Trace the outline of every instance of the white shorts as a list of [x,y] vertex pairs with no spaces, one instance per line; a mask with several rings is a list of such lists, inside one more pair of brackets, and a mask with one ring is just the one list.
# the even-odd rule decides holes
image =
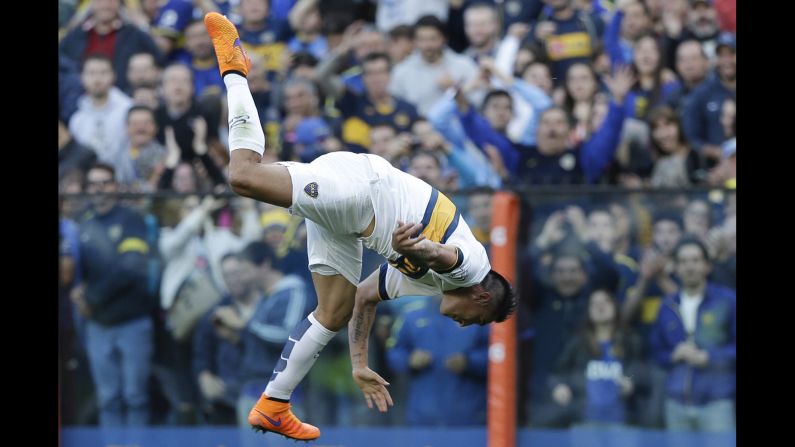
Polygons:
[[349,152],[333,152],[319,157],[308,164],[293,162],[279,162],[288,168],[293,184],[291,213],[306,218],[309,270],[324,275],[339,273],[354,285],[358,285],[361,274],[362,254],[362,240],[359,236],[369,225],[374,216],[374,209],[370,192],[372,184],[378,181],[367,157]]

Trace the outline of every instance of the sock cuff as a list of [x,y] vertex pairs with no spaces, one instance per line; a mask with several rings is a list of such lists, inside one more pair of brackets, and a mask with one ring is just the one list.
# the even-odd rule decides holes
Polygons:
[[228,72],[223,76],[223,80],[228,90],[234,86],[240,85],[244,86],[248,89],[248,84],[247,79],[239,74],[232,72]]
[[308,319],[317,330],[321,332],[321,334],[330,338],[332,337],[337,333],[334,331],[332,331],[324,327],[314,316],[314,311],[307,316]]

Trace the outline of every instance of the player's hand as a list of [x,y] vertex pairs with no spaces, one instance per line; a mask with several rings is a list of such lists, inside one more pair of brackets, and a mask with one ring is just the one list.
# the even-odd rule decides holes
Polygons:
[[354,380],[361,389],[366,401],[368,408],[372,409],[374,402],[380,412],[384,413],[388,410],[388,406],[393,406],[393,401],[386,387],[390,384],[379,375],[369,368],[354,368],[352,374]]
[[[422,223],[413,224],[399,221],[398,226],[394,231],[392,235],[392,247],[399,253],[408,256],[413,256],[422,258],[428,251],[430,242],[426,240],[425,235],[419,232],[423,229]],[[418,237],[412,237],[412,235],[419,233]]]

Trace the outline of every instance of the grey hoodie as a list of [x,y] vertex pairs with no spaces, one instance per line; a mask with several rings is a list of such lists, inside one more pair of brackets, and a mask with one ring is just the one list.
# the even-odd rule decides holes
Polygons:
[[69,122],[69,131],[76,141],[93,149],[96,153],[99,161],[114,164],[118,153],[126,149],[127,145],[126,120],[128,110],[133,104],[133,100],[116,87],[112,87],[109,93],[108,101],[101,107],[97,107],[87,94],[82,95],[78,101],[78,109],[71,118]]

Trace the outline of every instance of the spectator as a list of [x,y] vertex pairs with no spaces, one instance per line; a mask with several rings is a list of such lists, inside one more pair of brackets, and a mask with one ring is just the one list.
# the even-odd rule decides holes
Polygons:
[[711,275],[710,280],[717,284],[736,290],[736,215],[729,215],[724,219],[723,223],[711,229],[707,234],[705,244],[708,248],[710,253],[710,258],[714,260],[712,264]]
[[394,324],[391,337],[387,342],[387,358],[389,367],[396,373],[408,375],[408,393],[406,407],[406,423],[415,426],[467,426],[486,425],[486,381],[489,328],[485,326],[461,327],[451,320],[444,318],[438,311],[441,300],[436,296],[433,300],[425,300],[418,309],[406,311]]
[[[241,253],[241,257],[255,267],[259,290],[263,295],[252,314],[246,320],[228,308],[219,308],[214,314],[221,324],[239,332],[243,351],[240,369],[242,388],[237,404],[238,422],[241,426],[249,426],[247,416],[252,407],[260,397],[270,378],[284,368],[284,360],[278,360],[280,350],[282,357],[291,355],[292,343],[286,344],[289,334],[314,306],[306,282],[296,275],[286,275],[278,268],[274,251],[264,242],[251,242]],[[291,401],[293,407],[300,406],[300,400],[295,395]]]
[[685,187],[706,182],[707,173],[704,168],[704,164],[697,152],[691,149],[687,142],[681,125],[678,118],[673,110],[666,106],[662,106],[651,111],[649,115],[649,122],[651,129],[651,147],[656,159],[651,178],[651,186],[672,188],[679,187]]
[[672,89],[666,96],[665,101],[672,108],[681,116],[685,105],[689,98],[691,93],[706,79],[709,69],[709,61],[705,54],[701,45],[698,41],[692,39],[680,43],[676,52],[676,71],[679,77],[679,82],[676,88]]
[[441,22],[446,22],[448,15],[448,1],[444,0],[405,0],[401,1],[387,0],[377,0],[376,19],[377,28],[382,32],[386,32],[400,25],[413,25],[421,17],[430,15],[436,18]]
[[557,85],[564,79],[570,65],[577,62],[588,62],[601,38],[604,28],[604,23],[598,13],[581,11],[576,10],[574,0],[542,0],[546,6],[533,28],[531,39],[544,47],[547,56],[551,63],[553,77]]
[[156,141],[157,128],[153,110],[143,106],[133,106],[129,111],[127,117],[127,134],[129,145],[125,151],[120,153],[114,162],[114,166],[118,173],[119,183],[123,184],[136,191],[152,191],[156,190],[160,175],[163,169],[166,156],[166,148]]
[[133,104],[137,106],[144,106],[152,110],[156,110],[160,105],[160,99],[157,91],[155,87],[143,86],[139,86],[132,93]]
[[[172,64],[164,70],[162,91],[163,97],[163,104],[155,111],[155,115],[158,127],[158,141],[170,150],[169,137],[166,132],[173,133],[174,140],[179,148],[180,154],[178,161],[191,163],[198,158],[214,185],[226,185],[226,180],[218,165],[214,162],[209,153],[211,146],[219,146],[218,135],[219,110],[214,110],[206,103],[200,105],[193,100],[193,86],[192,73],[189,68],[181,64]],[[174,161],[172,168],[177,165]],[[220,106],[220,102],[214,105]]]
[[533,311],[532,330],[534,335],[532,353],[532,370],[530,378],[530,416],[532,425],[545,426],[559,426],[561,422],[556,415],[549,412],[550,401],[547,383],[555,361],[561,355],[563,346],[567,339],[567,334],[575,333],[576,325],[586,316],[589,291],[589,278],[582,258],[576,253],[558,253],[552,255],[552,260],[544,262],[542,258],[536,256],[533,262],[535,266],[532,281]]
[[304,163],[308,163],[320,156],[327,153],[342,150],[343,146],[339,140],[331,135],[331,131],[323,119],[316,117],[304,118],[296,127],[295,133],[294,158]]
[[149,397],[147,389],[153,350],[153,326],[150,314],[153,302],[147,287],[148,279],[147,259],[151,249],[147,243],[146,228],[143,218],[136,212],[119,204],[111,194],[118,191],[113,168],[104,164],[96,164],[87,173],[87,192],[104,194],[92,199],[93,215],[80,225],[80,269],[83,281],[72,290],[71,298],[82,317],[87,319],[85,339],[92,376],[97,390],[100,425],[104,427],[115,426],[143,426],[149,424]]
[[432,152],[422,150],[418,150],[412,154],[409,164],[408,173],[426,182],[438,190],[445,191],[449,190],[450,181],[442,176],[442,171],[441,162],[438,156]]
[[663,296],[675,293],[679,286],[674,280],[673,273],[674,266],[673,259],[673,253],[674,249],[682,237],[682,225],[680,216],[672,212],[660,210],[653,220],[653,238],[652,247],[644,252],[640,264],[638,279],[632,287],[628,290],[626,299],[622,305],[622,314],[625,320],[633,325],[637,324],[641,330],[641,336],[647,335],[649,330],[656,319]]
[[414,42],[416,50],[402,62],[394,67],[388,90],[394,95],[407,101],[416,107],[420,115],[425,116],[432,105],[438,101],[446,89],[456,83],[468,82],[477,75],[477,67],[469,57],[457,54],[445,46],[445,33],[443,24],[438,18],[431,16],[424,16],[418,20],[414,27]]
[[597,75],[591,66],[585,63],[575,63],[570,66],[566,74],[566,81],[563,87],[558,90],[563,92],[563,99],[558,101],[557,105],[563,107],[567,114],[573,118],[575,123],[572,132],[572,144],[580,144],[589,134],[589,123],[597,94],[599,90]]
[[155,87],[159,84],[161,72],[153,55],[149,53],[138,53],[131,56],[127,69],[126,75],[128,87],[128,92],[132,95],[140,87]]
[[84,92],[81,80],[80,72],[74,62],[64,55],[63,51],[59,50],[58,82],[59,102],[59,117],[64,123],[68,123],[71,117],[78,108],[78,102],[81,96]]
[[188,66],[192,72],[194,97],[198,98],[210,95],[219,96],[227,90],[221,78],[211,39],[202,20],[193,20],[184,29],[185,51],[180,54],[177,60]]
[[719,145],[726,140],[725,130],[721,123],[721,105],[728,99],[734,100],[736,93],[736,39],[731,34],[722,34],[717,47],[718,59],[716,75],[704,82],[692,92],[689,100],[684,109],[682,119],[684,131],[688,141],[692,144],[694,149],[708,159],[708,167],[712,167],[721,157],[722,151]]
[[414,45],[412,37],[412,27],[408,25],[399,25],[388,32],[389,38],[388,44],[387,46],[390,59],[392,65],[396,65],[406,59],[414,50]]
[[374,125],[370,128],[369,135],[370,143],[368,152],[382,157],[391,163],[394,167],[405,170],[408,165],[408,158],[411,153],[412,143],[412,139],[408,134],[404,133],[398,136],[394,127],[388,123]]
[[667,370],[665,410],[666,427],[670,430],[725,431],[734,429],[734,396],[736,384],[736,297],[733,291],[711,283],[707,279],[710,269],[710,261],[706,248],[698,241],[685,239],[680,242],[674,251],[677,277],[682,281],[682,290],[667,296],[654,325],[651,341],[652,351],[655,361]]
[[286,43],[291,36],[289,25],[285,22],[271,16],[270,5],[270,0],[241,0],[239,4],[239,11],[241,20],[237,27],[243,47],[250,53],[261,58],[265,69],[269,74],[269,79],[272,79],[274,73],[278,71],[282,58],[282,54],[286,49]]
[[627,65],[633,62],[634,46],[639,38],[653,31],[651,13],[647,3],[641,0],[623,0],[616,3],[617,10],[613,15],[612,19],[604,33],[604,46],[609,56],[612,65]]
[[614,77],[605,79],[613,95],[605,122],[591,138],[574,148],[569,145],[569,140],[571,129],[569,118],[563,109],[556,107],[548,108],[541,114],[536,134],[536,145],[520,151],[511,146],[507,138],[498,134],[478,115],[471,111],[460,113],[462,126],[470,138],[483,150],[487,142],[496,148],[491,158],[499,161],[511,175],[520,182],[536,184],[576,184],[597,182],[610,162],[617,147],[623,121],[623,108],[618,105],[622,103],[633,80],[627,69],[622,69]]
[[287,47],[290,52],[294,53],[305,52],[310,54],[319,60],[325,58],[328,52],[328,47],[326,39],[321,33],[321,18],[318,0],[298,0],[291,9],[289,16],[289,24],[297,34],[288,43]]
[[221,306],[233,308],[239,315],[247,315],[253,313],[262,294],[256,285],[255,271],[249,264],[240,259],[237,254],[230,252],[223,256],[220,263],[222,276],[229,292],[216,307],[211,308],[197,325],[193,338],[193,372],[198,384],[202,399],[202,412],[205,422],[212,425],[235,425],[237,420],[236,407],[240,386],[240,361],[242,350],[238,334],[221,324],[219,320],[214,318],[215,313]]
[[182,49],[185,43],[182,38],[192,20],[202,18],[206,13],[213,12],[228,13],[230,2],[221,0],[169,0],[160,7],[157,16],[154,21],[151,32],[162,53],[167,56],[170,62]]
[[469,194],[467,207],[468,215],[467,221],[470,222],[470,226],[473,234],[479,242],[481,242],[489,253],[490,244],[492,212],[492,193],[488,191],[480,191]]
[[[609,275],[607,282],[615,291],[615,295],[620,305],[623,301],[627,290],[635,281],[637,277],[637,262],[631,258],[617,251],[617,242],[618,237],[616,228],[618,227],[613,215],[606,209],[600,208],[595,208],[588,213],[585,228],[582,232],[582,242],[586,244],[591,252],[596,254],[595,259],[603,254],[607,257],[601,261],[616,273],[604,272],[603,274]],[[610,282],[615,280],[619,281],[615,285]],[[602,253],[596,253],[596,247]]]
[[[363,94],[358,94],[349,88],[342,90],[337,89],[337,107],[340,111],[343,119],[342,128],[342,138],[348,149],[355,152],[366,152],[366,148],[370,146],[369,135],[369,128],[374,125],[387,123],[391,125],[400,133],[409,132],[413,123],[418,117],[415,107],[407,102],[390,94],[387,88],[390,83],[390,61],[387,53],[370,53],[361,63],[364,88]],[[318,69],[318,75],[322,78],[326,76],[324,70]]]
[[463,53],[477,62],[483,57],[493,58],[495,57],[500,35],[500,25],[498,13],[494,6],[487,3],[475,3],[465,9],[464,14],[464,26],[466,35],[470,45]]
[[666,60],[673,61],[677,46],[682,42],[689,39],[695,39],[701,43],[704,51],[709,58],[713,61],[716,54],[716,47],[720,31],[717,16],[715,9],[708,0],[693,0],[689,6],[685,5],[685,17],[670,13],[663,21],[666,30],[662,44],[665,49]]
[[683,213],[683,235],[695,238],[704,243],[711,226],[711,210],[709,205],[705,200],[699,199],[692,199],[687,205]]
[[646,118],[650,110],[655,107],[663,104],[665,98],[676,86],[674,73],[663,66],[660,50],[655,37],[649,34],[641,37],[636,42],[634,60],[632,66],[637,81],[628,95],[625,104],[627,117],[642,119]]
[[59,180],[63,180],[67,174],[75,170],[85,174],[88,170],[96,161],[96,154],[92,149],[80,144],[73,139],[63,121],[59,119],[58,124],[58,158]]
[[127,91],[128,87],[126,75],[129,61],[134,54],[142,52],[151,53],[158,61],[161,56],[160,52],[151,37],[145,32],[133,25],[124,21],[120,13],[121,7],[121,0],[92,0],[90,13],[86,19],[67,34],[60,43],[60,47],[65,56],[76,62],[81,61],[85,62],[88,57],[97,54],[103,55],[111,62],[114,75],[113,81],[121,91]]
[[638,389],[638,382],[643,380],[642,355],[642,344],[638,336],[628,330],[620,319],[619,306],[615,298],[609,291],[598,289],[590,294],[586,321],[582,328],[567,341],[561,355],[557,360],[554,373],[549,377],[553,400],[559,407],[554,410],[565,414],[565,422],[599,427],[622,426],[632,421],[632,415],[630,401]]
[[99,160],[111,164],[127,144],[124,126],[127,113],[132,104],[132,100],[119,89],[113,85],[114,77],[110,59],[100,55],[92,55],[84,61],[81,78],[86,94],[82,95],[78,103],[78,109],[72,116],[69,122],[69,131],[77,141],[93,149]]
[[297,126],[302,120],[312,117],[317,117],[321,115],[320,106],[320,100],[317,89],[314,83],[306,79],[301,78],[289,79],[284,85],[283,90],[283,102],[285,110],[285,116],[281,123],[282,141],[283,139],[282,152],[282,157],[289,160],[293,158],[293,149],[292,147],[295,142],[295,131]]

